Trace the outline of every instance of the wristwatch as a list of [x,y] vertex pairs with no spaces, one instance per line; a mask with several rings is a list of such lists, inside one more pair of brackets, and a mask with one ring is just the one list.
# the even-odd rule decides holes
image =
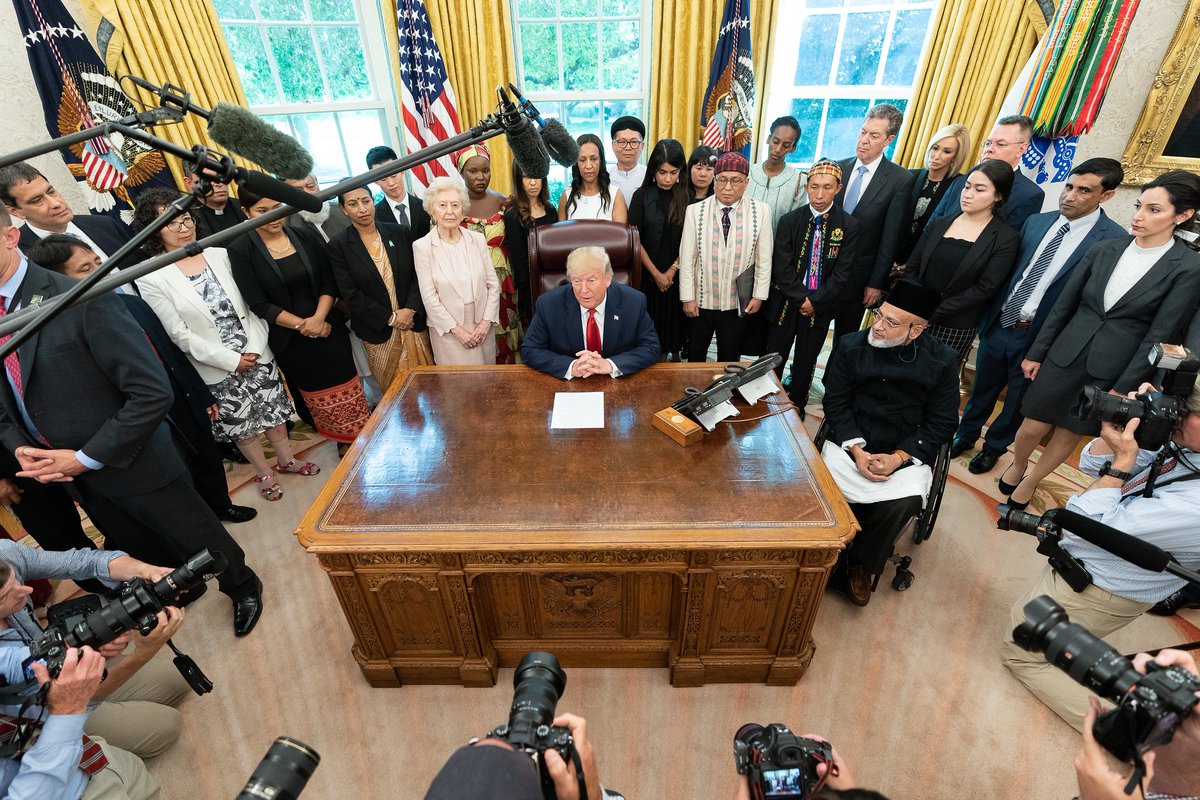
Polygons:
[[1130,480],[1134,477],[1134,473],[1118,470],[1112,468],[1112,460],[1105,462],[1105,463],[1098,473],[1099,477],[1112,476],[1126,482]]

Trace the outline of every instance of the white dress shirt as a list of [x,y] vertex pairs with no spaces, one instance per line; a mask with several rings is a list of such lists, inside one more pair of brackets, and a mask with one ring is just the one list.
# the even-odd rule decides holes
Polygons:
[[1154,248],[1144,249],[1137,245],[1136,241],[1130,242],[1122,254],[1105,287],[1103,298],[1105,311],[1110,310],[1153,266],[1174,244],[1173,236],[1166,244]]
[[[1061,272],[1069,258],[1098,221],[1101,213],[1098,206],[1092,213],[1070,222],[1070,228],[1063,238],[1057,251],[1021,310],[1019,319],[1030,322],[1035,316],[1039,305],[1049,287]],[[1047,231],[1026,266],[1021,281],[1014,286],[1014,293],[1018,290],[1032,267],[1039,259],[1050,241],[1056,233],[1068,221],[1061,213]]]
[[[387,198],[389,206],[390,206],[396,219],[398,224],[406,224],[411,228],[413,219],[409,203],[409,196],[407,192],[404,192],[400,200],[396,201],[391,198]],[[403,215],[404,223],[400,222],[402,218],[400,211],[403,207]]]
[[868,171],[861,176],[861,186],[858,192],[858,202],[861,202],[872,179],[878,168],[882,162],[882,152],[876,159],[869,163],[865,163],[857,158],[849,176],[845,176],[846,193],[849,193],[851,184],[855,181],[858,173],[859,167],[865,166]]
[[[603,343],[606,299],[595,308],[595,320],[600,334],[601,342]],[[589,310],[580,305],[580,309],[583,335],[586,349]],[[606,359],[611,368],[610,377],[615,378],[620,377],[621,372],[611,359]],[[564,376],[567,380],[573,379],[573,368],[577,359],[571,362]]]

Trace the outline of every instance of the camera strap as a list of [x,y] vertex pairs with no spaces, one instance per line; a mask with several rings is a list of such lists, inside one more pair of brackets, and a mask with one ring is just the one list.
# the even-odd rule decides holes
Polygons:
[[[588,795],[585,780],[584,770],[581,762],[581,758],[576,748],[572,746],[570,752],[575,766],[579,795],[579,800],[588,800]],[[601,797],[595,800],[603,800]]]

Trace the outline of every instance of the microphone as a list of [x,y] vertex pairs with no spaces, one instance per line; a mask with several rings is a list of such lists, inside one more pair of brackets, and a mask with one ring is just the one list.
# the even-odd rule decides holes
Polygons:
[[549,153],[528,117],[519,110],[503,87],[497,87],[498,115],[505,132],[505,136],[517,164],[526,177],[545,179],[549,171]]
[[1064,508],[1056,510],[1054,517],[1055,524],[1091,543],[1143,569],[1154,572],[1165,572],[1172,557],[1167,551],[1098,521]]
[[258,171],[239,168],[236,177],[238,183],[258,195],[276,200],[299,209],[315,213],[321,211],[323,205],[321,200],[312,194]]
[[577,142],[557,119],[543,119],[536,107],[510,82],[508,87],[517,99],[517,103],[521,111],[541,127],[542,142],[555,162],[568,168],[577,162],[579,154],[579,146]]
[[211,111],[191,103],[191,94],[169,83],[160,87],[136,75],[124,75],[122,80],[127,79],[142,88],[158,96],[164,106],[200,116],[208,121],[207,130],[212,139],[223,147],[262,166],[266,170],[285,179],[303,179],[313,172],[313,157],[292,137],[271,125],[247,109],[227,102],[218,102]]

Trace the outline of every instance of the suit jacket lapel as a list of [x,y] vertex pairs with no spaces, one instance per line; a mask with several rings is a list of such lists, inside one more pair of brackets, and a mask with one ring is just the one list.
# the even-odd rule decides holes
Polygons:
[[1169,274],[1175,270],[1182,256],[1182,250],[1187,246],[1177,240],[1170,249],[1140,278],[1133,285],[1109,310],[1109,314],[1133,301],[1141,294],[1145,292],[1163,280]]
[[1108,282],[1125,248],[1123,248],[1105,254],[1104,258],[1097,259],[1091,275],[1084,289],[1085,293],[1091,293],[1099,295],[1096,307],[1103,308],[1103,295]]
[[350,251],[359,265],[360,271],[364,272],[367,280],[377,286],[377,290],[382,297],[387,297],[387,290],[385,284],[356,229],[352,227],[346,230],[347,239],[349,243]]
[[969,273],[975,264],[993,250],[996,233],[996,226],[1004,224],[997,219],[993,218],[969,249],[948,283],[948,287],[954,284],[965,274]]
[[563,312],[566,320],[569,343],[573,354],[585,349],[586,344],[583,332],[582,315],[582,307],[576,299],[569,285],[564,293],[564,301]]
[[185,301],[203,312],[206,316],[211,314],[210,310],[188,276],[184,275],[175,265],[169,268],[163,268],[161,271],[170,287],[175,294],[182,297]]
[[[19,291],[20,308],[28,308],[35,302],[40,302],[55,294],[47,275],[33,268],[31,263]],[[20,365],[22,387],[27,390],[36,356],[36,352],[40,339],[40,329],[20,345],[17,352]]]
[[1033,256],[1036,252],[1040,243],[1053,223],[1055,218],[1049,217],[1043,221],[1040,217],[1031,223],[1028,233],[1029,237],[1023,240],[1021,257],[1014,270],[1009,282],[1006,297],[1016,289],[1020,282],[1023,275],[1031,263]]
[[[259,255],[269,267],[272,273],[283,283],[283,277],[281,271],[276,262],[267,249],[265,243],[257,233],[247,234],[247,237],[252,244]],[[283,229],[287,232],[287,226]]]
[[621,296],[615,284],[610,286],[606,293],[605,325],[602,337],[603,350],[605,354],[615,352],[614,344],[618,341],[618,336],[623,321],[620,315],[622,311]]
[[870,182],[861,194],[857,205],[860,206],[869,202],[891,181],[891,171],[889,167],[891,163],[885,157],[881,156],[880,162],[876,168]]

